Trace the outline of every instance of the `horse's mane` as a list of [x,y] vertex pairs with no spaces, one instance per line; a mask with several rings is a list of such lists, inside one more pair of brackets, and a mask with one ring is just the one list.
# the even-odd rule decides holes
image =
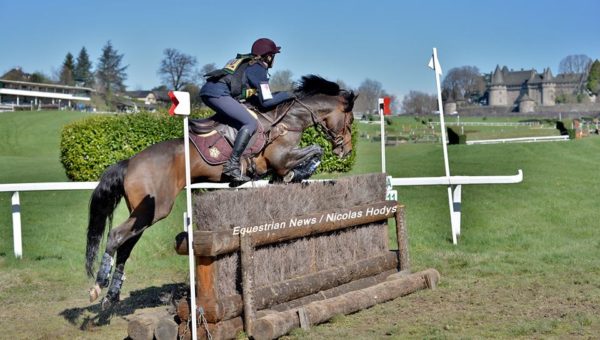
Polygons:
[[342,96],[344,100],[344,112],[350,112],[353,108],[354,101],[357,97],[353,91],[349,91],[340,88],[340,87],[337,83],[329,81],[317,75],[307,75],[302,77],[300,81],[296,86],[294,90],[295,95],[302,98],[319,94],[334,96]]
[[331,95],[339,95],[341,90],[339,85],[337,83],[329,81],[319,76],[315,75],[304,75],[301,79],[297,85],[294,92],[301,97],[310,96],[318,94]]

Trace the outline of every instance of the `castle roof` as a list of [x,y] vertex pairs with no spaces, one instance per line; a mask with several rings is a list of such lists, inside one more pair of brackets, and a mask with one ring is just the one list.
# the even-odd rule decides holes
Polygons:
[[581,74],[558,74],[556,77],[552,75],[550,68],[545,68],[542,74],[537,73],[536,69],[514,71],[510,70],[505,66],[501,69],[497,64],[496,68],[492,74],[491,81],[491,85],[520,86],[526,83],[529,84],[536,84],[552,82],[555,83],[572,83],[579,82]]

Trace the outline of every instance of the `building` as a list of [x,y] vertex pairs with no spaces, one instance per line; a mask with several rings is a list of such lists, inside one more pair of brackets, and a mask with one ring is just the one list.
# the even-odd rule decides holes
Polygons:
[[157,90],[153,91],[129,91],[125,93],[126,96],[139,103],[139,105],[144,107],[147,109],[154,109],[158,106],[165,106],[170,105],[171,101],[168,95],[168,91],[164,90]]
[[74,107],[78,104],[82,104],[88,107],[91,100],[91,96],[95,91],[94,89],[83,87],[21,81],[0,79],[0,102],[3,106],[22,107],[30,107],[33,109]]
[[[531,111],[533,106],[555,106],[557,97],[561,95],[569,95],[578,92],[582,85],[583,74],[560,74],[554,77],[551,71],[548,67],[540,74],[535,69],[518,71],[510,70],[505,66],[501,69],[498,65],[495,70],[491,75],[487,84],[488,105],[493,106],[500,106],[523,107]],[[521,101],[528,102],[522,104]]]

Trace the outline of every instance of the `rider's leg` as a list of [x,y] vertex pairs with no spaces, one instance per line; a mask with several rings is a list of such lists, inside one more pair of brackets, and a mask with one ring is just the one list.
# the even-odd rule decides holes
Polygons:
[[232,97],[225,96],[217,98],[204,96],[203,101],[220,115],[220,118],[227,120],[229,124],[239,130],[234,144],[232,154],[228,161],[224,165],[223,174],[234,182],[245,182],[250,180],[250,178],[241,173],[240,165],[241,157],[257,127],[257,120],[251,116],[245,107]]

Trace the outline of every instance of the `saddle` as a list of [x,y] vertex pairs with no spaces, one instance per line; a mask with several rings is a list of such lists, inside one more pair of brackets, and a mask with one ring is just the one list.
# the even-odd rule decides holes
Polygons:
[[[203,159],[210,165],[217,165],[225,163],[231,156],[233,145],[238,131],[230,126],[210,118],[204,119],[196,119],[190,120],[189,127],[189,133],[190,140]],[[257,125],[257,129],[253,135],[247,147],[242,156],[243,159],[254,155],[260,152],[266,146],[266,137],[265,130],[259,120]],[[249,110],[254,118],[258,120],[256,114]]]

